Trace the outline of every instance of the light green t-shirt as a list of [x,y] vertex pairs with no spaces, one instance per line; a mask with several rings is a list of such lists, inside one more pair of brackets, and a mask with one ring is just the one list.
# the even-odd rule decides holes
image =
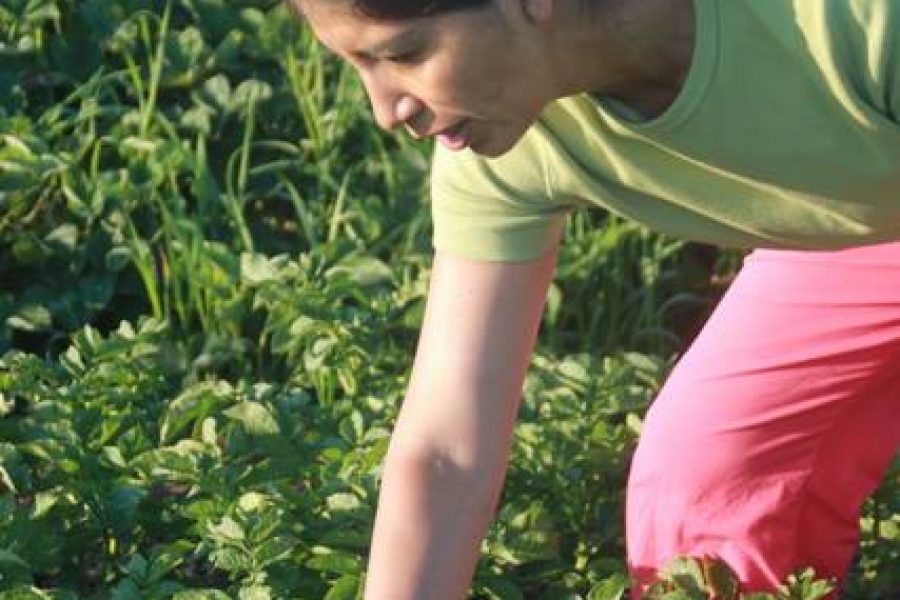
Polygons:
[[454,153],[438,146],[435,151],[431,182],[435,248],[462,257],[487,260],[524,260],[539,257],[559,240],[566,216],[576,207],[602,207],[672,236],[732,247],[835,248],[900,239],[900,0],[696,0],[697,39],[691,66],[679,96],[661,115],[648,121],[613,99],[578,95],[554,101],[511,151],[499,158],[481,157],[468,150]]

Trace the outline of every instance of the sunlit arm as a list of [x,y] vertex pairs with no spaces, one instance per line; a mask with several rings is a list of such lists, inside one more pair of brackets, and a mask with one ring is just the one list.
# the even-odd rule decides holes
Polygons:
[[521,398],[522,384],[533,347],[557,253],[552,252],[540,259],[522,262],[469,261],[437,254],[422,329],[409,386],[386,457],[370,556],[365,600],[459,600],[465,597],[476,565],[480,543],[494,514],[506,474],[513,429]]
[[373,537],[365,596],[365,600],[458,600],[465,597],[477,563],[480,543],[493,517],[502,486],[505,465],[492,477],[487,474],[462,469],[447,457],[415,458],[398,456],[386,459]]

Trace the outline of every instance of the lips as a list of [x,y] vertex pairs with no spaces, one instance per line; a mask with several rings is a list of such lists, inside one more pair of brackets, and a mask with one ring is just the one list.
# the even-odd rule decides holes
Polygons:
[[452,136],[458,133],[464,124],[465,120],[461,120],[453,125],[435,133],[434,136],[435,137],[442,135]]
[[459,150],[463,148],[467,145],[467,136],[463,133],[463,129],[466,123],[466,119],[433,135],[437,141],[449,149],[454,150]]

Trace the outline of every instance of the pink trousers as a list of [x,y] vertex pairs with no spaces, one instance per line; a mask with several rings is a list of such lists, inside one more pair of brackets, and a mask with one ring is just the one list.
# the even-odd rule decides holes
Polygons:
[[718,555],[736,571],[745,591],[772,591],[794,570],[811,565],[819,576],[842,580],[858,545],[860,505],[880,483],[900,445],[900,242],[829,252],[756,250],[745,259],[744,267],[688,352],[683,356],[648,413],[629,476],[626,515],[628,561],[636,598],[658,571],[677,555]]

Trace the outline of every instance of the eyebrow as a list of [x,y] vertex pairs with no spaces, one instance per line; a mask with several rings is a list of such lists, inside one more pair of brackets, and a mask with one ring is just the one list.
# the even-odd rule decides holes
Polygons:
[[413,29],[408,29],[390,38],[376,43],[368,48],[355,52],[355,54],[365,57],[376,57],[385,53],[390,49],[406,46],[418,40],[420,33]]

